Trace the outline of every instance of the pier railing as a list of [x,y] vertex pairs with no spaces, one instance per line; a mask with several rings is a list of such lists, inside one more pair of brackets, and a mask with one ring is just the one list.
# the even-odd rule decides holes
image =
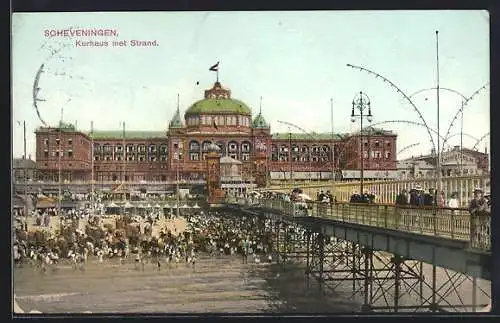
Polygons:
[[470,242],[468,247],[488,252],[491,248],[491,215],[471,216],[468,210],[464,208],[448,208],[426,207],[398,206],[387,204],[344,203],[326,204],[316,202],[304,203],[297,203],[274,199],[234,199],[226,201],[230,203],[256,207],[265,210],[275,210],[292,217],[303,217],[308,216],[334,220],[394,230]]

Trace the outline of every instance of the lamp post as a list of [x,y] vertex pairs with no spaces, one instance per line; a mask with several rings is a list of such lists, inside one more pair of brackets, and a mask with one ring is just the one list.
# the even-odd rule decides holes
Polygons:
[[[371,111],[371,103],[369,97],[364,93],[361,90],[354,98],[352,102],[351,122],[355,122],[358,117],[360,120],[360,160],[361,158],[360,167],[360,194],[363,194],[364,164],[364,158],[363,127],[363,118],[366,117],[368,122],[372,122],[373,118]],[[359,114],[355,114],[355,109],[359,110]],[[368,113],[366,115],[365,113],[366,108]]]

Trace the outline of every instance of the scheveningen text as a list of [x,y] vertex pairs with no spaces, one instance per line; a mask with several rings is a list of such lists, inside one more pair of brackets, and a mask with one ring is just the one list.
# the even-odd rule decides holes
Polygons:
[[49,38],[54,37],[86,37],[91,36],[118,37],[118,31],[114,29],[100,29],[96,28],[92,29],[77,29],[69,28],[67,29],[48,29],[44,30],[44,36]]

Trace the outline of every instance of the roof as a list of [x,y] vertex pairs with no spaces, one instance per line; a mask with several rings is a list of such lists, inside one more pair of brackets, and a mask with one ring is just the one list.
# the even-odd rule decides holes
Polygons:
[[269,127],[269,125],[265,120],[261,113],[259,113],[254,119],[252,123],[253,128],[261,128],[268,129]]
[[32,168],[32,169],[36,168],[36,162],[30,159],[18,158],[14,158],[13,161],[12,167],[13,169],[24,168],[28,168],[28,169]]
[[54,127],[49,126],[47,127],[40,127],[36,129],[36,132],[75,132],[79,131],[76,128],[73,124],[60,121],[59,124]]
[[240,161],[227,156],[224,156],[220,158],[220,164],[242,164],[242,162]]
[[179,109],[177,109],[173,117],[169,123],[169,128],[182,128],[183,126],[182,118],[181,118]]
[[[291,133],[291,140],[332,140],[332,133],[317,133],[313,132],[309,134],[303,133]],[[290,133],[286,132],[287,133],[276,133],[272,134],[272,139],[275,140],[289,140],[290,138]],[[343,136],[339,134],[334,134],[333,137],[334,140],[339,140],[343,138]]]
[[185,113],[185,116],[197,114],[202,114],[206,113],[215,114],[236,114],[251,115],[251,110],[246,104],[239,100],[228,98],[230,99],[204,99],[196,102],[189,107]]
[[122,193],[129,193],[130,191],[129,187],[127,187],[127,185],[123,183],[121,183],[116,186],[117,187],[112,188],[112,192],[117,194]]
[[[125,139],[143,139],[162,138],[166,138],[166,131],[125,131]],[[94,130],[93,135],[93,139],[123,139],[123,130],[104,130],[100,131],[98,130]],[[87,134],[91,137],[90,133]]]
[[[380,128],[370,127],[364,127],[363,130],[362,134],[365,135],[380,135],[384,136],[389,135],[396,135],[395,133],[389,130],[385,130]],[[353,135],[359,135],[360,133],[360,131],[358,131],[352,134]]]

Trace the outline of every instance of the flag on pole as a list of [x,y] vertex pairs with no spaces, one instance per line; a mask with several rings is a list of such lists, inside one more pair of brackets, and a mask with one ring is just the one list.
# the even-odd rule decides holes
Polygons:
[[217,63],[209,68],[210,71],[215,71],[217,72],[218,70],[219,60]]
[[217,63],[209,68],[210,71],[215,71],[216,73],[216,82],[220,81],[219,80],[218,76],[218,72],[219,60]]

